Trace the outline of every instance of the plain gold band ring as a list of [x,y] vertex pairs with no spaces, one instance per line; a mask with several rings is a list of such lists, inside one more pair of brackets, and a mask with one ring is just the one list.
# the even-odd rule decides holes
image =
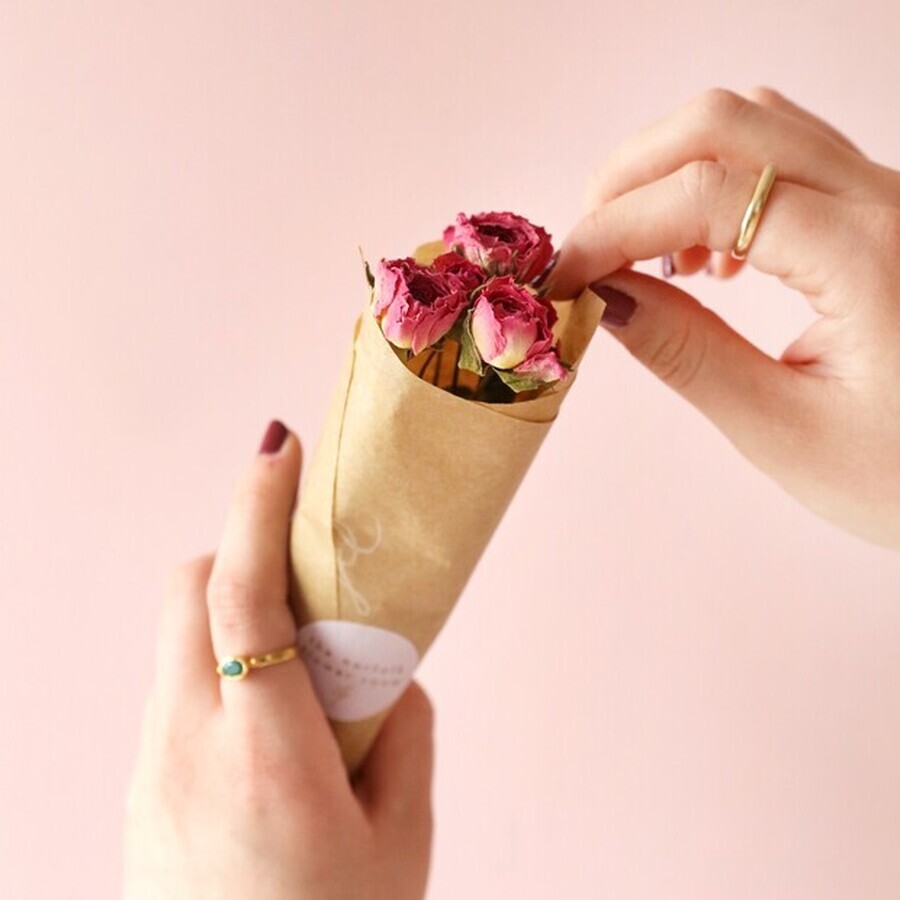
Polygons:
[[223,678],[236,681],[244,679],[252,669],[262,668],[290,660],[298,656],[298,648],[295,644],[281,649],[250,656],[234,656],[221,658],[216,667],[216,672]]
[[776,168],[774,163],[769,162],[762,171],[743,217],[737,239],[732,250],[732,256],[737,259],[745,259],[763,213],[764,208],[776,176]]

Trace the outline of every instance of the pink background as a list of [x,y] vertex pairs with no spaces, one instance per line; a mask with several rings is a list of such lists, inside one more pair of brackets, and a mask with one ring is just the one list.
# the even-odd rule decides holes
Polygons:
[[[612,3],[288,3],[0,0],[0,541],[0,661],[0,896],[37,898],[117,896],[123,796],[135,754],[141,704],[150,684],[158,603],[166,574],[179,561],[216,548],[232,488],[270,417],[281,416],[312,446],[365,292],[357,246],[371,258],[402,255],[439,232],[458,210],[515,209],[562,237],[579,215],[591,167],[630,133],[708,87],[771,84],[842,128],[876,160],[900,163],[898,8],[894,2]],[[436,838],[430,900],[464,898],[892,898],[900,895],[900,558],[820,523],[744,462],[714,428],[599,333],[575,390],[449,623],[419,672],[437,708]],[[733,283],[680,279],[766,349],[777,353],[810,317],[802,300],[749,270]]]

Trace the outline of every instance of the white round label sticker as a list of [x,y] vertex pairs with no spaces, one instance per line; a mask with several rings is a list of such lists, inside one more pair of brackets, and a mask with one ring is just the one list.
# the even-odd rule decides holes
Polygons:
[[391,706],[401,695],[411,680],[419,658],[418,651],[408,639],[392,631],[355,622],[335,620],[319,620],[308,624],[298,631],[298,643],[301,655],[309,671],[315,692],[328,717],[336,721],[350,722],[368,718]]

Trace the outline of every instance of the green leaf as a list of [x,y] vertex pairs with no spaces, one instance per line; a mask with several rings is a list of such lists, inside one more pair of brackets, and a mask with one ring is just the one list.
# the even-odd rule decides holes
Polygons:
[[462,326],[461,342],[461,353],[459,363],[459,368],[474,372],[480,376],[484,374],[484,365],[479,354],[471,332],[471,311],[469,311],[464,318]]
[[368,262],[365,257],[362,247],[358,246],[359,253],[364,265],[366,278],[370,288],[374,288],[375,280]]
[[526,376],[519,375],[511,371],[496,369],[496,373],[507,386],[517,393],[537,389],[545,386],[546,382],[541,382]]

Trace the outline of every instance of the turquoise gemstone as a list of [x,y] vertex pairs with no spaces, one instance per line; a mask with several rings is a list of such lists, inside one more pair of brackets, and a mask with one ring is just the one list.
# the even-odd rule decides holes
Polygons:
[[242,674],[244,670],[243,664],[238,660],[232,659],[225,662],[222,666],[222,674],[228,677],[236,677]]

